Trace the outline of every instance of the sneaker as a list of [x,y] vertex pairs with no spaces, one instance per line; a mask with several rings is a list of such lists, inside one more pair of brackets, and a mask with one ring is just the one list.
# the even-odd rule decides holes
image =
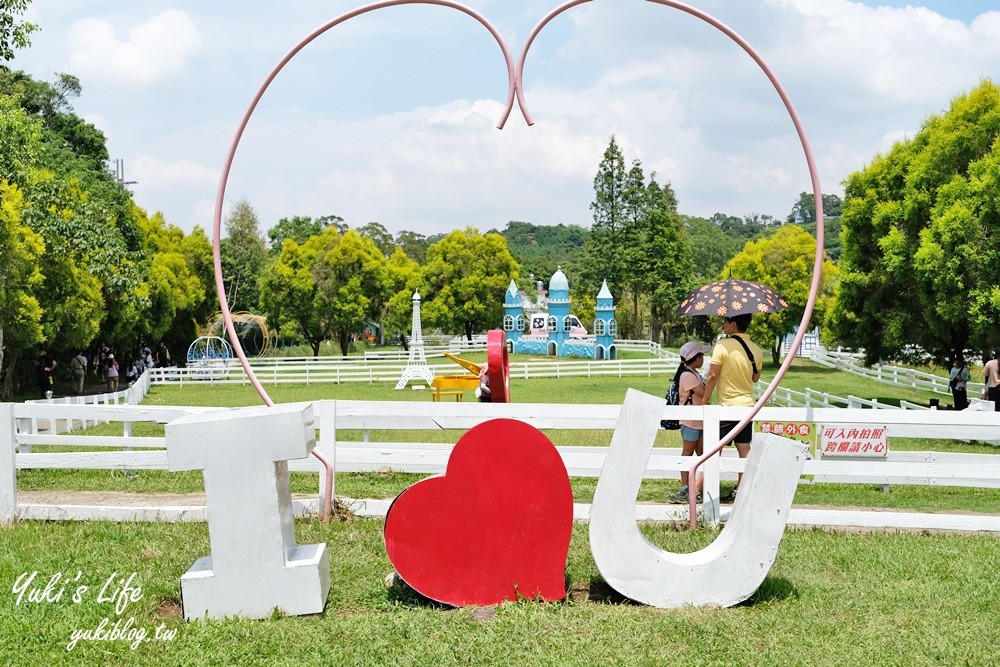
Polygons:
[[669,501],[674,504],[681,504],[689,502],[689,491],[687,486],[682,486],[673,494],[669,495]]

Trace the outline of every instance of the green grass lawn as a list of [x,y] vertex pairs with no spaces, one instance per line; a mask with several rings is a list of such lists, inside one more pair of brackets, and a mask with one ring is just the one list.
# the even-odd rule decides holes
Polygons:
[[[813,530],[787,532],[774,566],[759,591],[745,603],[730,609],[658,610],[624,601],[603,583],[590,555],[586,525],[574,527],[567,569],[571,598],[562,604],[510,603],[484,614],[472,609],[444,609],[383,587],[383,577],[392,569],[383,548],[381,520],[360,519],[345,523],[297,522],[297,535],[301,543],[325,542],[330,550],[331,589],[324,615],[252,621],[185,622],[176,616],[180,576],[195,559],[210,552],[206,524],[25,523],[1,529],[0,576],[8,591],[0,599],[0,664],[16,666],[61,665],[323,665],[553,665],[995,665],[1000,636],[1000,590],[995,581],[996,539],[986,537],[827,533]],[[17,604],[11,587],[20,574],[36,570],[42,580],[63,571],[92,588],[73,604],[71,587],[59,602]],[[78,642],[72,651],[65,650],[74,630],[96,628],[104,617],[132,622],[152,635],[158,629],[176,632],[173,641],[151,640],[131,650],[125,642]],[[98,587],[112,574],[134,574],[143,596],[118,616],[111,607],[96,601]],[[715,533],[648,525],[643,530],[652,542],[675,553],[696,550],[714,539]]]

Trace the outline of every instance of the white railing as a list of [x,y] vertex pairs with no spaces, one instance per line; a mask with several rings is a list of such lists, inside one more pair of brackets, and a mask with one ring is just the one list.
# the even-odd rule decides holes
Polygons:
[[[325,357],[320,358],[283,360],[279,358],[263,360],[251,360],[251,367],[261,382],[266,384],[344,382],[396,382],[405,368],[405,361],[332,361]],[[641,375],[648,377],[675,372],[677,361],[670,361],[668,356],[660,358],[590,361],[567,358],[510,363],[510,376],[527,379],[544,378],[614,376],[620,377]],[[248,384],[249,380],[242,366],[232,361],[224,372],[207,373],[201,368],[182,368],[150,369],[150,377],[153,384],[179,383]],[[436,374],[452,375],[463,371],[450,361],[446,363],[429,363],[431,370]]]
[[[544,430],[606,431],[610,440],[621,405],[501,404],[341,401],[313,402],[320,428],[316,445],[343,472],[396,471],[414,473],[443,473],[453,444],[419,442],[372,442],[372,431],[455,431],[455,440],[468,428],[494,417],[516,418]],[[20,469],[168,469],[164,438],[152,437],[72,435],[23,431],[19,426],[39,419],[95,422],[169,422],[182,416],[214,410],[202,407],[95,406],[38,403],[0,405],[0,442],[5,441],[0,459],[0,523],[18,518],[102,518],[166,520],[171,513],[147,508],[74,508],[45,506],[18,506],[16,474]],[[809,460],[803,474],[848,483],[914,484],[1000,488],[1000,454],[946,454],[935,452],[892,452],[886,461]],[[764,408],[758,419],[825,424],[885,424],[890,437],[981,440],[993,439],[1000,428],[1000,416],[993,412],[911,411],[812,407],[804,408]],[[718,420],[735,420],[746,414],[746,408],[707,406],[670,406],[650,419],[705,419],[706,447],[718,440]],[[572,477],[598,477],[603,467],[607,446],[567,446],[557,447]],[[692,463],[676,449],[654,448],[645,474],[652,478],[675,478]],[[706,463],[706,491],[717,499],[719,479],[735,479],[744,463],[729,450]],[[291,471],[323,472],[320,464],[312,457],[288,463]],[[34,452],[31,447],[46,446],[98,448],[103,451]],[[348,441],[340,437],[344,430],[363,431],[362,441]],[[970,528],[1000,531],[996,516],[992,528]],[[942,527],[939,515],[928,527]],[[968,522],[949,524],[968,530]]]
[[[116,392],[75,396],[58,397],[25,401],[26,404],[64,405],[79,405],[104,406],[125,404],[130,405],[138,405],[143,401],[151,386],[150,373],[145,370],[127,389]],[[67,419],[49,419],[39,422],[37,418],[32,418],[28,424],[24,425],[24,429],[29,429],[33,433],[48,431],[55,434],[61,431],[68,432],[79,429],[84,429],[97,424],[99,421]]]
[[[881,383],[930,391],[937,394],[950,395],[949,378],[928,373],[905,367],[878,364],[871,367],[864,366],[860,358],[854,353],[833,352],[820,348],[813,351],[810,358],[813,362],[825,367],[833,368],[872,379]],[[969,395],[980,395],[985,384],[970,381],[967,385]]]

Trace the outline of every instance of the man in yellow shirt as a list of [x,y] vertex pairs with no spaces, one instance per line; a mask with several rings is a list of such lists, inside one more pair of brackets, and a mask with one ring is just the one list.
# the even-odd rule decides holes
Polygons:
[[[745,333],[752,320],[752,314],[742,314],[724,318],[723,331],[727,337],[718,341],[713,349],[711,364],[704,391],[704,404],[711,403],[714,390],[718,388],[718,405],[752,407],[755,402],[753,387],[760,378],[760,370],[763,360],[762,350]],[[752,422],[742,429],[733,441],[740,457],[745,458],[749,455],[752,437]],[[720,434],[724,437],[736,427],[739,422],[723,421],[720,425]],[[722,500],[734,499],[740,482],[732,493]]]

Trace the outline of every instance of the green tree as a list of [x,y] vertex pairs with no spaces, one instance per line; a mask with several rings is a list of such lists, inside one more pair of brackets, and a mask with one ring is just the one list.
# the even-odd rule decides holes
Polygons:
[[0,60],[9,61],[14,58],[14,49],[23,49],[30,45],[30,35],[38,29],[37,25],[17,19],[30,5],[31,0],[0,0]]
[[37,162],[42,149],[42,140],[43,132],[41,123],[27,114],[17,103],[15,99],[8,96],[0,95],[0,159],[0,178],[11,183],[25,184],[32,169]]
[[[0,373],[16,365],[16,358],[12,361],[5,358],[5,349],[20,350],[30,348],[43,341],[41,305],[35,295],[44,280],[37,263],[44,251],[44,244],[41,236],[22,223],[22,213],[25,205],[22,193],[17,186],[0,179]],[[2,400],[10,400],[10,387],[6,382]]]
[[145,265],[137,223],[131,213],[131,197],[106,170],[100,155],[105,153],[100,133],[84,142],[74,142],[59,132],[67,128],[82,127],[65,98],[80,91],[77,80],[62,76],[56,86],[35,82],[23,74],[0,70],[0,168],[8,185],[16,186],[22,198],[20,222],[43,240],[43,250],[34,260],[38,278],[7,296],[24,305],[37,303],[40,334],[36,337],[26,319],[17,336],[8,331],[3,344],[6,350],[2,394],[10,396],[17,378],[26,379],[31,373],[18,370],[18,360],[27,361],[43,340],[48,350],[57,353],[88,345],[102,327],[114,343],[131,339],[149,301],[141,275]]
[[[813,193],[802,192],[786,218],[786,222],[793,223],[816,223],[815,206],[815,197]],[[823,194],[822,198],[824,213],[824,218],[835,218],[841,216],[843,203],[840,197],[834,194]]]
[[504,295],[511,280],[517,276],[519,267],[507,248],[506,242],[500,234],[494,233],[481,234],[472,227],[461,230],[455,230],[428,248],[427,257],[422,273],[426,292],[422,306],[422,314],[428,323],[448,332],[463,330],[470,341],[473,333],[498,327],[502,321]]
[[625,230],[628,224],[628,208],[627,194],[636,192],[634,185],[630,188],[623,154],[613,134],[604,153],[594,180],[595,199],[590,206],[593,216],[593,224],[582,254],[581,263],[583,288],[591,289],[606,279],[613,294],[620,295],[624,293],[626,278],[626,247]]
[[[728,278],[731,271],[732,278],[760,283],[774,290],[788,302],[788,306],[777,313],[762,316],[756,314],[749,330],[750,337],[766,349],[770,349],[773,363],[780,363],[781,338],[794,330],[801,320],[809,294],[817,241],[799,226],[787,225],[780,228],[773,236],[750,242],[725,265],[722,277]],[[822,266],[820,290],[815,306],[812,321],[821,323],[833,298],[838,273],[833,263],[826,259]]]
[[225,221],[226,237],[222,239],[221,245],[223,276],[227,291],[227,298],[232,310],[257,311],[259,300],[258,280],[267,260],[267,250],[261,233],[259,218],[249,202],[244,199],[237,203]]
[[663,325],[671,322],[675,310],[693,286],[693,270],[691,252],[683,221],[677,211],[677,199],[669,182],[660,187],[652,177],[646,188],[647,209],[642,218],[638,236],[641,253],[637,257],[636,266],[639,277],[635,288],[647,296],[650,304],[650,331],[653,342],[659,342]]
[[338,216],[326,216],[314,219],[307,216],[294,216],[290,218],[281,218],[277,224],[269,229],[267,233],[270,243],[270,249],[273,255],[280,252],[286,239],[291,239],[301,246],[311,237],[320,235],[326,227],[336,223],[342,223],[343,219]]
[[143,340],[150,342],[164,340],[169,348],[177,349],[184,348],[199,335],[200,325],[205,323],[214,308],[214,280],[206,282],[211,274],[206,275],[206,261],[211,262],[211,248],[201,229],[197,229],[188,237],[181,229],[166,222],[160,212],[148,217],[141,209],[136,211],[140,217],[145,249],[149,264],[145,279],[149,297],[149,305],[138,331]]
[[312,347],[314,355],[318,355],[320,344],[332,337],[336,337],[343,355],[348,355],[350,335],[363,329],[367,323],[379,317],[388,297],[386,291],[388,280],[385,258],[371,240],[360,236],[352,229],[341,235],[335,227],[328,227],[321,235],[312,237],[301,247],[292,239],[286,240],[278,259],[265,270],[261,287],[262,305],[270,321],[277,324],[283,332],[293,330]]
[[392,236],[382,224],[373,221],[364,225],[357,230],[359,234],[372,240],[386,258],[394,252],[396,244]]
[[1000,88],[986,80],[969,93],[955,98],[945,113],[927,119],[914,137],[898,144],[847,179],[843,215],[842,283],[837,302],[828,321],[829,334],[844,344],[864,348],[868,362],[899,355],[908,344],[916,344],[943,361],[953,353],[974,346],[984,350],[1000,343],[1000,235],[1000,204],[995,193],[1000,192]]
[[417,262],[410,258],[401,246],[397,246],[394,252],[387,261],[388,292],[390,296],[386,304],[386,312],[382,319],[383,330],[387,338],[394,338],[400,334],[409,334],[412,322],[412,293],[423,289],[421,270]]
[[722,267],[741,249],[742,243],[724,233],[719,226],[704,218],[682,215],[681,218],[684,224],[691,251],[691,259],[694,276],[701,281],[712,279],[722,271]]
[[409,258],[420,264],[425,261],[427,249],[430,244],[426,236],[409,230],[404,230],[397,233],[395,240],[395,244],[402,249]]

